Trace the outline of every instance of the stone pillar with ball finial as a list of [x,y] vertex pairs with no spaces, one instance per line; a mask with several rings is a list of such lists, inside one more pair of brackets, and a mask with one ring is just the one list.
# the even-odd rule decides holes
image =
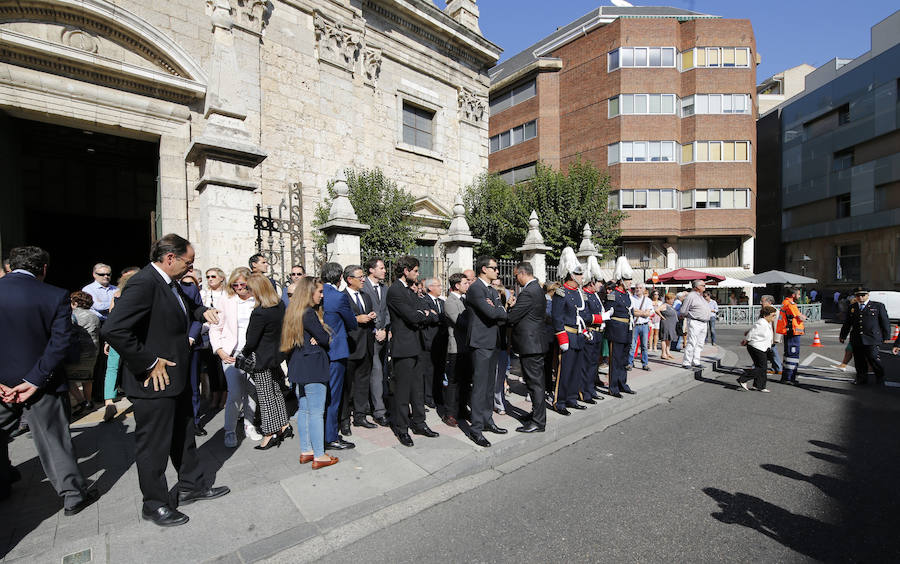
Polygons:
[[361,263],[360,235],[368,230],[370,226],[359,222],[349,198],[349,189],[344,171],[342,169],[338,174],[333,189],[335,193],[330,210],[328,221],[319,228],[327,237],[326,256],[328,262],[336,262],[344,266]]
[[473,237],[465,217],[465,208],[463,204],[462,196],[458,194],[453,207],[453,214],[447,234],[438,241],[444,248],[447,264],[447,273],[461,272],[465,270],[474,268],[473,247],[482,241]]
[[534,271],[535,276],[542,285],[546,282],[546,252],[552,248],[544,244],[544,240],[539,228],[539,219],[535,209],[530,213],[529,222],[529,229],[522,246],[517,248],[516,251],[522,253],[522,260],[531,264]]

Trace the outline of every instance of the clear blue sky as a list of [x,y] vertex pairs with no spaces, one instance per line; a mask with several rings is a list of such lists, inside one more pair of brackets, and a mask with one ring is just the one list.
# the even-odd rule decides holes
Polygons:
[[[804,63],[818,66],[835,57],[854,58],[870,49],[870,27],[900,8],[897,0],[858,0],[854,1],[818,0],[657,0],[646,1],[631,0],[634,6],[672,6],[724,17],[751,20],[762,61],[757,70],[758,82],[784,69]],[[612,5],[609,0],[478,0],[481,29],[485,37],[504,48],[501,60],[511,57],[554,31],[601,5]],[[444,2],[437,0],[436,4],[443,8]]]

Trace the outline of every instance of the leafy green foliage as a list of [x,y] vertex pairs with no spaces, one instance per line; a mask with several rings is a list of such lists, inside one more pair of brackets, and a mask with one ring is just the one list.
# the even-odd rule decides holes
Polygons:
[[551,259],[557,259],[564,246],[571,246],[577,250],[582,238],[583,226],[587,223],[593,231],[592,241],[604,256],[611,257],[615,255],[616,241],[620,235],[620,222],[627,215],[617,210],[608,210],[609,176],[591,162],[578,159],[569,165],[565,172],[557,171],[541,163],[537,164],[535,178],[511,187],[497,175],[483,175],[467,187],[464,198],[467,220],[474,236],[483,240],[475,249],[476,254],[492,254],[500,258],[517,258],[515,248],[522,245],[528,229],[528,219],[532,210],[536,210],[540,221],[540,229],[546,244],[551,247],[547,254]]
[[[362,234],[360,241],[361,253],[363,257],[376,253],[385,256],[395,256],[407,253],[415,244],[415,230],[411,220],[411,216],[415,199],[411,194],[398,187],[397,183],[385,176],[381,168],[359,170],[347,169],[346,174],[350,201],[361,223],[368,224],[371,228]],[[329,198],[317,206],[312,224],[315,229],[314,236],[317,252],[320,257],[325,257],[326,237],[318,228],[328,221],[332,200],[335,194],[332,182],[328,184]]]

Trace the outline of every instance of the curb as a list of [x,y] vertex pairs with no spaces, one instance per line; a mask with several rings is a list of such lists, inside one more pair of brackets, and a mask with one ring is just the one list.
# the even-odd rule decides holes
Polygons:
[[728,353],[720,348],[720,356],[711,360],[711,365],[693,371],[679,370],[677,374],[643,388],[629,401],[613,400],[609,397],[582,416],[561,419],[544,433],[525,436],[497,443],[489,449],[472,453],[429,475],[384,494],[328,515],[317,521],[296,526],[206,562],[220,564],[256,562],[287,563],[312,561],[452,498],[502,477],[546,456],[651,408],[668,403],[672,399],[715,375]]

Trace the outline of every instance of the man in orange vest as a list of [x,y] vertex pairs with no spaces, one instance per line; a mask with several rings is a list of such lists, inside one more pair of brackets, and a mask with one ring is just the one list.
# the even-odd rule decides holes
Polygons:
[[806,316],[800,312],[797,304],[801,292],[799,288],[794,288],[788,296],[784,299],[776,326],[776,333],[784,336],[784,354],[781,383],[796,385],[797,370],[799,363],[799,355],[800,337],[804,332],[804,323]]

